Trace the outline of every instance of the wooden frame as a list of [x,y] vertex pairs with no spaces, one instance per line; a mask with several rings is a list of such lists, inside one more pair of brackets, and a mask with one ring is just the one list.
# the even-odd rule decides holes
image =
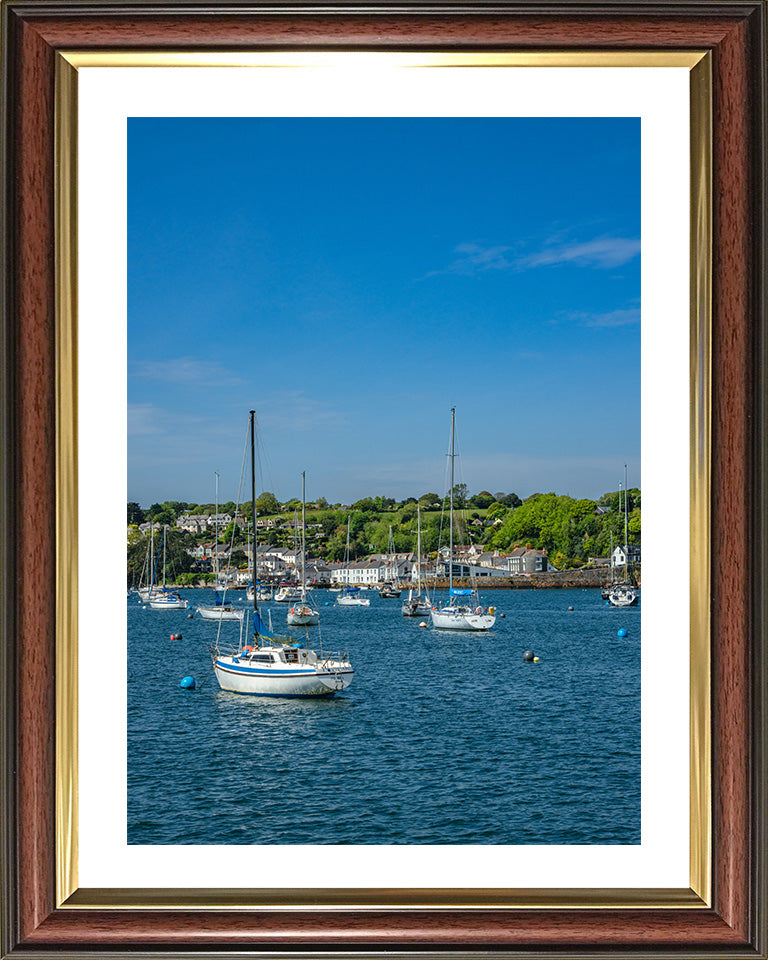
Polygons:
[[[148,2],[11,2],[3,8],[4,253],[2,547],[3,816],[3,956],[86,952],[113,956],[131,949],[149,953],[382,955],[386,953],[527,955],[559,952],[655,956],[682,951],[687,955],[767,957],[766,923],[766,661],[765,657],[766,395],[760,372],[767,363],[765,317],[766,6],[764,0],[654,3],[512,3],[376,6],[358,2],[323,6],[293,3],[178,6]],[[56,279],[54,185],[54,76],[57,50],[138,49],[475,49],[498,50],[584,49],[705,50],[712,52],[714,146],[711,502],[713,835],[712,906],[633,909],[566,905],[544,909],[367,908],[208,910],[180,909],[57,909],[55,891],[55,698],[56,582],[66,558],[56,555],[55,501],[61,478],[54,469],[55,380],[63,346],[56,343]]]

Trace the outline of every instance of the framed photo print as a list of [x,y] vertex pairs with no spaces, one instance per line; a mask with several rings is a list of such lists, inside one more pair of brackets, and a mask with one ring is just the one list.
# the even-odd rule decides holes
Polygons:
[[3,642],[3,953],[322,955],[693,955],[765,957],[765,385],[765,3],[753,3],[452,6],[173,5],[10,1],[4,8]]

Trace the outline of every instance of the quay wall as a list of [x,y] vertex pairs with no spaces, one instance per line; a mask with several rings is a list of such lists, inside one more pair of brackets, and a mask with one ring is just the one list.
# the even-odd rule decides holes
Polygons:
[[[454,579],[454,588],[468,588],[475,585],[479,590],[496,589],[572,589],[601,588],[611,581],[611,568],[590,568],[539,573],[534,573],[529,576],[521,575],[507,578],[479,577],[472,579]],[[438,588],[448,589],[448,581],[439,579],[437,583]]]

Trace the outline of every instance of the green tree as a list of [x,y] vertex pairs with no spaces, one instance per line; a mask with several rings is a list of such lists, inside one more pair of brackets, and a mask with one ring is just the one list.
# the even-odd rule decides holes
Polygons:
[[163,510],[173,515],[174,521],[187,510],[189,505],[185,502],[171,501],[165,501],[162,505]]
[[464,483],[459,483],[454,485],[453,490],[453,499],[455,507],[462,508],[465,506],[468,494],[468,486]]
[[166,581],[175,583],[175,578],[181,573],[190,571],[193,559],[187,551],[194,545],[194,540],[189,534],[177,529],[168,529],[165,534],[165,550],[163,550],[163,535],[157,530],[153,531],[154,543],[155,569],[147,571],[146,562],[148,556],[149,536],[142,536],[129,543],[127,554],[127,573],[128,583],[139,583],[143,572],[145,584],[153,580],[157,583],[162,583],[164,571]]
[[137,502],[129,502],[127,505],[127,524],[140,524],[144,522],[145,512]]
[[503,504],[496,501],[487,509],[486,519],[490,521],[494,520],[498,518],[502,518],[508,513],[508,508]]
[[515,508],[521,505],[522,501],[518,495],[514,493],[509,493],[497,492],[494,496],[496,501],[508,507]]
[[244,539],[242,531],[239,525],[233,520],[226,527],[222,534],[220,531],[219,541],[228,544],[233,541],[234,536],[234,542],[240,542]]
[[256,501],[256,508],[258,516],[268,516],[273,515],[279,512],[280,506],[276,498],[273,493],[264,491],[260,494]]
[[487,491],[481,491],[480,493],[476,494],[469,498],[469,505],[478,509],[485,509],[490,507],[495,501],[494,495]]

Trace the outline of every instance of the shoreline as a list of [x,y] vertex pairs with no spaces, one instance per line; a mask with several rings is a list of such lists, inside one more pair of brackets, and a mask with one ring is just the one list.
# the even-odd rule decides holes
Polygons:
[[[536,589],[602,589],[611,582],[613,571],[609,568],[593,568],[584,570],[553,571],[526,575],[517,575],[510,578],[481,577],[471,578],[454,578],[454,587],[465,590],[475,586],[478,590],[517,589],[527,590]],[[430,580],[427,587],[434,590],[448,590],[448,580],[441,578],[434,581]],[[189,585],[178,585],[168,584],[168,589],[213,589],[210,585],[203,584]],[[328,590],[332,585],[331,583],[308,585],[311,590]],[[245,586],[234,586],[228,589],[229,593],[245,592]],[[378,592],[379,586],[371,584],[367,586],[369,592]],[[401,590],[406,591],[413,585],[409,582],[404,582]],[[351,586],[363,586],[358,583]]]

